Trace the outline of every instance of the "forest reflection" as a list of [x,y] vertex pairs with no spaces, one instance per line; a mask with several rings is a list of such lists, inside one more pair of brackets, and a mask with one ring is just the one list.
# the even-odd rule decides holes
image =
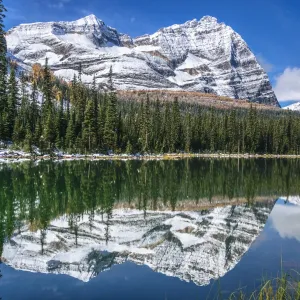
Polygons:
[[160,210],[203,210],[217,205],[226,204],[245,203],[250,205],[257,201],[275,199],[280,196],[300,195],[300,164],[299,160],[273,159],[240,160],[236,159],[221,160],[211,159],[189,159],[174,161],[69,161],[53,162],[49,161],[35,162],[25,162],[14,164],[0,164],[0,254],[3,249],[3,244],[16,230],[20,230],[22,224],[27,223],[33,231],[39,229],[41,233],[41,244],[43,244],[43,236],[51,220],[67,214],[70,228],[76,233],[78,223],[82,215],[88,213],[91,223],[96,213],[102,215],[103,219],[109,221],[115,208],[127,208],[143,210],[146,216],[147,211]]

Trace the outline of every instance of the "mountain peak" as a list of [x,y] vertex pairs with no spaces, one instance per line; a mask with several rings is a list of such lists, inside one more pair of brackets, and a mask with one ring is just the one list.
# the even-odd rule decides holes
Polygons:
[[158,31],[162,31],[170,29],[185,28],[194,28],[200,26],[208,28],[212,28],[219,24],[217,18],[210,16],[203,16],[199,21],[196,19],[195,18],[186,22],[182,24],[176,24],[163,28],[162,28]]
[[200,19],[200,23],[209,23],[214,24],[218,23],[218,22],[217,18],[210,16],[206,15],[208,16],[205,16]]
[[94,14],[91,14],[89,15],[79,19],[76,21],[74,22],[78,25],[99,25],[99,23],[103,23],[104,25],[104,22],[103,22],[97,18]]

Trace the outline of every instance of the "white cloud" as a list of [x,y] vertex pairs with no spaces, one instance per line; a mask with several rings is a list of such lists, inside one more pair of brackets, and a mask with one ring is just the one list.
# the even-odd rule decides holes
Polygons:
[[274,90],[277,97],[280,101],[292,101],[290,100],[300,101],[300,68],[295,67],[293,68],[288,67],[284,71],[284,72],[275,78],[275,85]]
[[272,72],[274,69],[274,65],[269,62],[265,58],[262,54],[257,54],[256,57],[258,61],[262,67],[266,72]]
[[270,220],[272,221],[273,228],[277,231],[282,238],[296,239],[296,240],[300,241],[300,225],[299,221],[300,217],[300,207],[298,206],[276,204],[270,216]]
[[130,22],[133,23],[135,22],[136,18],[135,17],[131,17]]
[[60,3],[52,4],[48,4],[48,7],[56,9],[60,9],[64,8],[64,3],[62,2],[58,2]]
[[65,6],[65,4],[70,2],[72,0],[61,0],[59,1],[52,1],[52,2],[48,4],[48,7],[56,9],[63,9]]

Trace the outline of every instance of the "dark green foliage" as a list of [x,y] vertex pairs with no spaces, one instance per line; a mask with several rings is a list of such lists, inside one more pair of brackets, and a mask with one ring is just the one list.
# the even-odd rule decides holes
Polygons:
[[4,25],[4,21],[6,9],[5,8],[2,0],[0,0],[0,140],[3,139],[7,139],[7,123],[6,125],[7,117],[7,81],[6,77],[7,71],[7,62],[6,58],[7,46],[5,36]]
[[92,100],[88,100],[85,112],[85,115],[83,124],[82,141],[85,148],[89,151],[90,151],[97,148],[97,118],[96,118],[94,102]]
[[112,92],[109,96],[108,99],[108,103],[106,111],[106,116],[104,130],[104,145],[106,150],[116,150],[117,144],[117,123],[118,119],[117,108],[117,99],[116,94]]
[[76,113],[72,112],[69,118],[67,127],[66,136],[66,141],[65,146],[67,150],[70,150],[75,147],[74,146],[76,138],[75,129],[75,114]]
[[10,141],[12,138],[13,134],[14,124],[17,113],[17,105],[19,100],[18,89],[16,80],[15,67],[14,65],[11,65],[9,81],[8,82],[8,100],[7,104],[6,121],[6,136]]
[[169,145],[170,152],[175,152],[176,150],[181,148],[181,142],[180,138],[181,132],[180,133],[181,127],[181,118],[178,100],[176,97],[175,99],[172,106],[171,124],[170,139],[170,147]]
[[48,118],[48,114],[51,114],[52,112],[53,107],[53,103],[52,101],[54,97],[53,96],[52,85],[51,74],[50,70],[48,66],[48,59],[46,59],[45,67],[44,69],[43,88],[43,97],[44,95],[43,104],[43,117],[44,115],[46,120]]

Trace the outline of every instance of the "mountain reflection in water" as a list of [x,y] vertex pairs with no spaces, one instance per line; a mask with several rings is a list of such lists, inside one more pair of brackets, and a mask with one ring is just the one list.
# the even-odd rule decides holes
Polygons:
[[[49,162],[10,164],[0,164],[0,252],[4,263],[18,270],[46,273],[65,274],[86,282],[114,265],[129,261],[139,265],[146,265],[154,271],[202,286],[209,284],[211,280],[222,277],[236,266],[258,236],[264,227],[277,199],[283,195],[300,195],[299,162],[290,160],[208,160],[192,159],[177,161],[135,161],[117,162],[99,161]],[[299,230],[285,227],[276,206],[270,218],[282,237],[292,235],[299,240]],[[296,211],[290,211],[290,218],[298,217]]]
[[159,212],[149,211],[145,216],[143,212],[136,210],[112,210],[112,217],[108,220],[100,214],[95,214],[93,220],[89,220],[89,215],[83,214],[73,226],[69,226],[71,220],[67,215],[52,221],[45,232],[38,230],[34,232],[30,231],[30,225],[26,225],[20,228],[20,232],[14,235],[9,242],[5,245],[3,253],[6,263],[17,269],[46,273],[50,272],[70,275],[84,281],[88,280],[115,264],[120,264],[126,261],[147,265],[155,271],[187,281],[192,281],[199,285],[208,284],[210,280],[224,275],[235,266],[265,225],[272,206],[226,206],[198,212]]

